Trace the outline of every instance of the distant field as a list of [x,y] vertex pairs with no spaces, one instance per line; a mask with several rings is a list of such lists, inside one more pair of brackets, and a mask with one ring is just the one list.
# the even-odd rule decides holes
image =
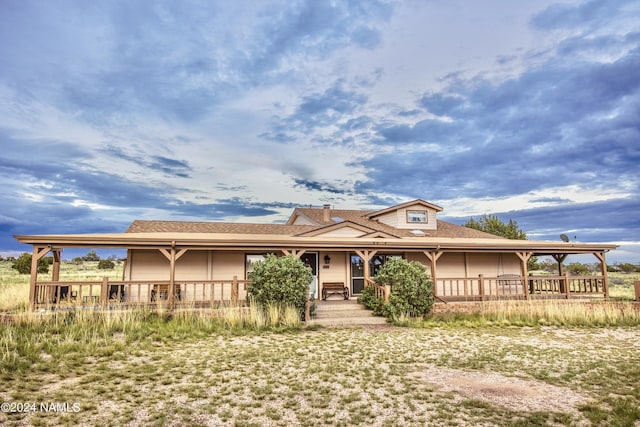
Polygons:
[[[0,261],[0,312],[24,308],[28,306],[30,275],[20,275],[16,270],[11,268],[12,262],[6,261]],[[85,262],[79,265],[68,262],[62,262],[60,272],[60,280],[77,281],[87,280],[88,281],[95,281],[100,280],[107,275],[110,279],[121,280],[123,272],[124,262],[115,262],[115,268],[111,270],[101,270],[97,268],[98,262]],[[51,276],[51,266],[49,272],[50,273],[38,275],[43,280],[49,280]]]
[[610,298],[619,298],[625,300],[634,300],[635,296],[633,282],[636,281],[640,281],[640,273],[609,273],[610,293]]

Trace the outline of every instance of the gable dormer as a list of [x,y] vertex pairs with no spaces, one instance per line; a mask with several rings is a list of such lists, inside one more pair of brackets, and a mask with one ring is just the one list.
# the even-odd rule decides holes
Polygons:
[[440,206],[419,199],[381,210],[369,213],[366,217],[371,219],[398,229],[425,230],[437,230],[436,214],[443,210]]

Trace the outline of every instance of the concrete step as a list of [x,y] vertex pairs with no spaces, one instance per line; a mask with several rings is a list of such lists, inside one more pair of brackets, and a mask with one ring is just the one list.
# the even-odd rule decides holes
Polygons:
[[345,326],[368,325],[386,325],[387,323],[385,318],[381,317],[374,317],[365,317],[343,318],[315,318],[310,321],[310,324],[313,324],[325,326]]
[[334,301],[330,300],[324,301],[316,301],[316,306],[317,310],[337,311],[344,310],[363,309],[367,310],[363,305],[359,304],[354,298],[349,300],[338,300]]
[[319,318],[343,318],[366,317],[376,317],[368,310],[341,310],[339,311],[317,311],[314,313],[314,317]]
[[311,323],[326,326],[370,325],[381,325],[386,324],[386,319],[382,317],[374,316],[371,311],[367,309],[354,298],[349,300],[338,300],[316,301],[316,309]]

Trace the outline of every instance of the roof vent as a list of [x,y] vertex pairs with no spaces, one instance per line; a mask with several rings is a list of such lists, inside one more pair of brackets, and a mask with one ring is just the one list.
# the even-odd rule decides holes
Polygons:
[[424,236],[427,234],[420,230],[411,230],[410,233],[415,236]]

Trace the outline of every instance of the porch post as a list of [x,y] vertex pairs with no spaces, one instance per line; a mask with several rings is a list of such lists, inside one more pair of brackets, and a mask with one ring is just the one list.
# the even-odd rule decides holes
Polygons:
[[170,259],[169,257],[170,265],[170,279],[169,288],[167,293],[168,307],[169,311],[173,311],[174,305],[174,297],[175,275],[175,266],[176,256],[175,247],[172,245],[170,252]]
[[364,267],[364,271],[365,287],[370,280],[371,282],[370,273],[369,262],[372,257],[377,253],[377,250],[368,250],[360,251],[356,250],[355,253],[363,259]]
[[295,257],[299,259],[306,251],[305,249],[290,249],[292,250],[285,249],[281,249],[281,250],[285,256],[289,255],[293,255]]
[[49,252],[49,248],[45,246],[38,246],[34,245],[31,264],[30,279],[29,300],[31,308],[35,308],[36,298],[36,287],[38,272],[38,261],[43,257]]
[[516,252],[516,255],[520,258],[521,262],[521,271],[523,279],[523,283],[522,283],[524,295],[526,299],[530,299],[528,287],[528,261],[532,255],[532,252]]
[[103,276],[101,287],[100,300],[101,306],[104,311],[107,308],[110,295],[109,288],[109,281],[108,276]]
[[[568,255],[569,254],[555,254],[551,256],[557,261],[558,265],[558,275],[561,276],[565,276],[563,263],[566,259]],[[565,293],[565,289],[562,286],[562,280],[560,280],[560,287],[559,292],[561,293]],[[568,282],[564,285],[568,287]]]
[[604,251],[599,253],[594,253],[594,257],[595,256],[600,260],[601,266],[601,271],[603,279],[603,284],[604,298],[608,298],[609,296],[608,281],[608,276],[606,258]]
[[54,250],[52,251],[53,255],[53,261],[52,277],[52,281],[59,281],[60,269],[61,255],[60,250]]
[[433,283],[433,293],[434,297],[437,297],[437,261],[443,253],[443,251],[438,250],[434,251],[422,251],[425,255],[430,261],[431,276]]
[[186,253],[187,249],[182,249],[176,252],[175,246],[175,242],[172,242],[171,248],[168,252],[166,249],[162,248],[159,249],[162,254],[168,259],[170,263],[170,267],[169,288],[167,291],[167,295],[168,307],[169,311],[172,311],[174,307],[175,281],[175,276],[176,262],[180,257]]
[[239,297],[239,284],[237,275],[234,275],[232,280],[231,293],[231,303],[234,308],[238,305]]

